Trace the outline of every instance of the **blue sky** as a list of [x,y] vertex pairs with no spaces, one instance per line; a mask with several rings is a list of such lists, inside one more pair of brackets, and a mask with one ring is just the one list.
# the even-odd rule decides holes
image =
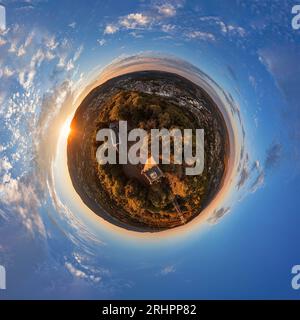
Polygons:
[[[291,270],[293,265],[300,264],[299,202],[300,172],[299,159],[300,115],[299,111],[300,51],[300,31],[291,28],[293,1],[122,1],[3,1],[7,16],[7,29],[0,32],[0,262],[7,269],[7,290],[0,290],[0,298],[74,298],[93,299],[116,298],[186,298],[219,299],[242,298],[290,298],[299,299],[300,292],[291,288]],[[65,101],[73,101],[75,88],[87,85],[91,75],[112,62],[142,54],[175,57],[188,62],[207,74],[224,92],[234,110],[234,118],[241,130],[242,150],[239,160],[239,169],[231,186],[233,196],[213,214],[212,219],[185,235],[152,241],[127,240],[102,226],[95,226],[95,222],[78,211],[71,197],[63,198],[62,189],[53,184],[50,167],[53,163],[56,145],[53,141]]]

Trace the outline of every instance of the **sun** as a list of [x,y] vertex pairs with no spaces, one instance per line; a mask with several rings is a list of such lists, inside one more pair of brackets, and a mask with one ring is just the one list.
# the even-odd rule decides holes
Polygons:
[[70,135],[71,131],[71,122],[72,118],[71,117],[69,118],[65,121],[61,127],[60,134],[63,138],[67,138]]

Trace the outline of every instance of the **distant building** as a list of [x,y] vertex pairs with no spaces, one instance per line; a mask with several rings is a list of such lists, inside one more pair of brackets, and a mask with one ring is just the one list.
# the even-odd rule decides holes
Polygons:
[[152,156],[148,158],[141,173],[141,174],[145,176],[149,183],[151,184],[158,181],[163,177],[163,173],[155,161]]

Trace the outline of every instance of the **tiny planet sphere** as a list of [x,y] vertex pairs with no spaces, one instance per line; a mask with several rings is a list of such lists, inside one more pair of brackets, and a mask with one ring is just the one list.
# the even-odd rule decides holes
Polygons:
[[[92,90],[82,102],[76,111],[71,124],[72,133],[68,138],[67,151],[68,167],[73,186],[84,203],[97,215],[113,224],[128,230],[143,232],[157,232],[181,226],[191,222],[212,200],[220,190],[225,174],[229,152],[229,142],[226,124],[218,107],[209,95],[199,86],[183,77],[172,73],[157,71],[140,71],[113,78]],[[171,144],[170,153],[170,164],[152,160],[150,152],[146,163],[134,164],[128,163],[100,164],[97,160],[97,150],[103,146],[104,141],[97,141],[97,131],[107,128],[112,129],[116,134],[115,146],[117,155],[120,147],[118,139],[118,128],[120,121],[126,121],[128,130],[135,128],[143,129],[150,136],[151,129],[181,129],[204,130],[204,171],[197,175],[186,175],[188,163],[178,164],[174,159],[176,146]],[[127,142],[129,150],[134,142]],[[157,160],[161,160],[161,151]]]

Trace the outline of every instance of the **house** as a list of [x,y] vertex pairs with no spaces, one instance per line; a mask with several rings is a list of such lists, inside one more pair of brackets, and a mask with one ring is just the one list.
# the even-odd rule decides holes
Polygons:
[[147,180],[150,184],[151,184],[160,180],[161,177],[163,177],[163,173],[155,161],[152,156],[148,158],[141,173]]

